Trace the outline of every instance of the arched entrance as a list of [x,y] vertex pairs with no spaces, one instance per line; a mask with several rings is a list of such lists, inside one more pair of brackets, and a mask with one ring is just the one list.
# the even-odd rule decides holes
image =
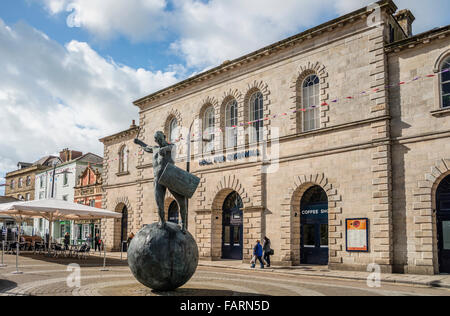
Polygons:
[[450,273],[450,176],[448,176],[442,180],[438,187],[436,195],[437,228],[438,245],[439,259],[439,273]]
[[302,198],[300,207],[301,213],[300,224],[301,222],[300,258],[301,264],[322,265],[327,265],[329,256],[328,233],[328,198],[325,191],[319,186],[313,186],[305,192]]
[[172,201],[172,202],[169,207],[168,212],[168,221],[172,223],[179,224],[179,209],[178,205],[176,201]]
[[122,212],[121,227],[121,241],[120,245],[123,246],[123,251],[127,251],[127,247],[125,243],[123,242],[126,242],[128,238],[128,210],[126,206],[123,206]]
[[222,259],[226,259],[243,260],[243,203],[241,197],[237,192],[232,192],[225,200],[222,209],[223,213],[222,222]]

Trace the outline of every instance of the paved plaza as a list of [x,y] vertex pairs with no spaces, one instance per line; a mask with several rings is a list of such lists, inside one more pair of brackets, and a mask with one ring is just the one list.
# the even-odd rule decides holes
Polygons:
[[[251,270],[235,262],[208,263],[202,262],[193,278],[186,285],[174,292],[156,293],[146,288],[137,282],[132,275],[125,260],[120,260],[120,254],[108,254],[107,263],[107,271],[102,271],[103,258],[92,256],[86,260],[77,260],[70,258],[48,258],[41,255],[21,254],[19,264],[19,270],[24,274],[11,274],[16,271],[15,262],[15,256],[5,255],[6,268],[0,268],[0,295],[5,296],[256,296],[321,296],[328,295],[351,296],[421,295],[450,296],[450,289],[416,285],[396,284],[390,282],[382,283],[381,288],[369,288],[365,281],[315,275],[305,267],[296,269],[285,269],[277,268],[265,270]],[[79,286],[74,285],[74,270],[68,271],[68,266],[74,262],[80,265],[80,281]],[[329,271],[324,268],[322,273]]]

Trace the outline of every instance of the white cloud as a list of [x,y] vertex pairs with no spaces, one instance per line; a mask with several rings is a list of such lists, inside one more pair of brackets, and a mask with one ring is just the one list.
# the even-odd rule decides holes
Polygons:
[[[107,7],[104,0],[44,0],[47,9],[54,14],[63,12],[68,9],[73,11],[69,15],[68,20],[70,24],[82,27],[98,37],[107,38],[115,34],[120,34],[129,38],[133,41],[147,41],[161,38],[166,34],[175,34],[176,38],[170,46],[173,52],[183,57],[187,66],[198,70],[218,65],[225,60],[237,57],[294,34],[305,29],[322,23],[333,17],[361,8],[373,2],[373,0],[322,0],[318,1],[296,0],[283,0],[282,2],[271,0],[123,0],[109,1]],[[449,19],[446,13],[450,11],[450,2],[446,0],[423,1],[415,0],[395,0],[399,8],[410,8],[416,16],[415,32],[421,32],[437,26],[448,24]]]
[[164,72],[130,68],[124,65],[119,65],[98,55],[87,43],[72,41],[63,47],[43,34],[22,22],[10,28],[0,19],[0,106],[0,174],[15,168],[17,161],[33,162],[45,155],[59,152],[63,148],[68,147],[86,152],[90,151],[99,154],[103,154],[103,148],[98,139],[129,127],[132,119],[137,119],[138,109],[130,102],[151,92],[173,84],[178,80],[175,71]]
[[120,35],[124,35],[128,37],[133,41],[139,41],[151,37],[154,39],[159,39],[163,37],[165,27],[166,15],[165,9],[167,4],[165,0],[116,0],[112,1],[98,0],[45,0],[44,3],[50,13],[55,14],[67,12],[67,23],[69,27],[83,27],[96,36],[101,38],[106,39]]

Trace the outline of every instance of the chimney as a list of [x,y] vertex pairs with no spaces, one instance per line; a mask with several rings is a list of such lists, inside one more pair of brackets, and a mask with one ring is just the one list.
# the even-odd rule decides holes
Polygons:
[[412,25],[416,18],[415,17],[410,10],[406,9],[404,9],[395,14],[394,17],[397,21],[407,36],[408,37],[412,37],[413,33],[412,32]]
[[136,127],[135,120],[132,120],[132,126],[131,124],[130,128],[135,128]]
[[64,163],[80,157],[83,155],[82,152],[81,152],[70,150],[67,148],[65,149],[63,149],[60,153],[60,158],[62,161]]

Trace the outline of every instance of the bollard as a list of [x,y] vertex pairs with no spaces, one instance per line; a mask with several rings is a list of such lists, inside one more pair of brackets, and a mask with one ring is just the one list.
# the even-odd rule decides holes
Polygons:
[[16,271],[11,273],[14,274],[23,274],[23,272],[20,272],[19,269],[18,265],[19,249],[19,243],[17,243],[16,252]]
[[4,262],[4,245],[5,241],[3,239],[2,244],[2,254],[0,268],[7,267],[6,263],[5,265]]
[[106,268],[106,249],[102,240],[102,244],[104,252],[103,268],[99,271],[108,271],[110,270]]

